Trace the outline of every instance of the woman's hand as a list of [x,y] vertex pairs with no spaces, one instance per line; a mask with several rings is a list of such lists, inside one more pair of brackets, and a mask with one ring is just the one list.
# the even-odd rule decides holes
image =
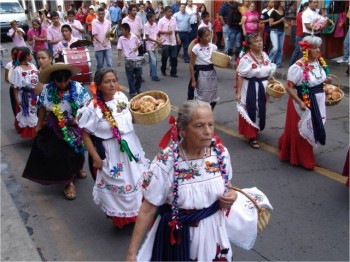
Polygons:
[[241,98],[241,93],[242,92],[238,91],[236,93],[236,101],[239,102],[240,102]]
[[103,165],[103,160],[102,162],[101,158],[97,157],[99,158],[93,159],[93,167],[97,169],[101,169]]
[[305,111],[307,108],[306,104],[302,101],[299,101],[299,106],[302,111]]
[[194,90],[197,86],[197,84],[196,80],[192,80],[192,87]]
[[137,261],[136,257],[137,256],[133,254],[133,255],[128,254],[125,260],[125,261],[129,261],[132,262]]
[[332,79],[329,77],[327,77],[324,83],[327,84],[331,84],[332,83]]
[[226,209],[230,208],[235,201],[237,197],[237,192],[235,190],[231,189],[227,191],[223,196],[219,198],[220,203],[220,207]]

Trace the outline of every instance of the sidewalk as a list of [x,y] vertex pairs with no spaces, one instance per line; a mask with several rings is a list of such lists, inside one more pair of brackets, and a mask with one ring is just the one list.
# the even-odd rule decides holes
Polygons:
[[42,260],[33,242],[26,229],[22,219],[19,214],[11,197],[4,183],[1,178],[1,254],[0,261],[42,261]]

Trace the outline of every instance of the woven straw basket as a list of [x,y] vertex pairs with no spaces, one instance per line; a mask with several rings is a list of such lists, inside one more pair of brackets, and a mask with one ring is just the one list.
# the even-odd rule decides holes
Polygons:
[[230,65],[231,61],[230,55],[229,57],[228,55],[215,51],[212,53],[212,57],[211,57],[213,65],[216,66],[224,68],[226,68]]
[[[215,51],[212,54],[212,62],[214,66],[223,67],[221,68],[226,68],[230,65],[231,61],[230,55],[229,57],[228,55]],[[188,49],[188,53],[190,57],[193,47],[197,42],[197,41],[195,38],[194,41],[193,39],[189,45]]]
[[339,88],[341,95],[341,97],[339,99],[335,100],[326,100],[325,102],[326,106],[333,106],[338,104],[342,100],[344,96],[344,92],[341,90],[340,86],[340,82],[338,78],[334,75],[330,74],[329,77],[333,78],[337,81],[337,85],[335,85]]
[[[286,92],[285,88],[284,86],[284,90],[283,92],[279,92],[269,87],[267,87],[266,91],[268,95],[269,95],[275,98],[279,98],[283,96]],[[273,82],[276,83],[283,85],[282,86],[284,85],[281,82],[277,81]]]
[[131,114],[132,114],[134,123],[146,125],[152,125],[160,122],[166,118],[167,118],[170,113],[171,107],[169,98],[167,94],[163,92],[154,90],[150,90],[152,91],[147,91],[140,94],[136,96],[130,100],[130,105],[136,100],[141,98],[146,95],[150,95],[156,99],[162,99],[166,101],[163,107],[160,108],[152,112],[146,113],[141,113],[134,111],[130,108]]
[[246,196],[254,205],[257,208],[258,212],[258,224],[257,226],[259,234],[261,232],[262,232],[269,222],[271,216],[271,212],[268,209],[260,207],[256,201],[248,194],[242,190],[236,187],[230,187],[230,189],[234,189],[234,190],[239,192]]

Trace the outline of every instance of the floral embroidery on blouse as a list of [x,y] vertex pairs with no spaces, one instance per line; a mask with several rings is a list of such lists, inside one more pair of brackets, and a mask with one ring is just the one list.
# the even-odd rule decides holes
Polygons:
[[220,172],[220,168],[218,163],[211,163],[210,161],[206,161],[205,164],[205,168],[206,172],[210,174],[210,173],[215,174],[216,172]]
[[226,257],[229,251],[229,248],[224,248],[222,249],[220,244],[218,242],[216,245],[216,255],[214,259],[211,261],[228,261]]
[[109,184],[104,180],[103,179],[99,182],[97,186],[98,188],[110,191],[111,193],[115,193],[125,195],[133,193],[139,190],[140,185],[138,184],[141,184],[141,177],[136,185],[134,185],[128,184],[124,186],[118,186],[110,184]]
[[160,162],[162,162],[165,166],[167,162],[169,157],[169,153],[167,152],[160,152],[162,153],[158,153],[156,156],[157,161]]
[[118,100],[117,108],[117,112],[120,113],[126,109],[127,107],[127,105],[124,101],[120,102]]
[[121,176],[121,171],[123,171],[123,165],[122,163],[118,163],[117,166],[113,166],[113,169],[110,170],[110,173],[111,177],[115,178]]
[[142,175],[142,188],[146,189],[149,185],[151,181],[154,174],[152,174],[154,173],[149,171],[147,172],[143,172]]
[[[194,179],[196,176],[200,176],[199,172],[193,172],[193,170],[191,169],[180,168],[179,171],[178,179],[182,181],[183,183],[186,180]],[[195,168],[198,165],[194,165]]]

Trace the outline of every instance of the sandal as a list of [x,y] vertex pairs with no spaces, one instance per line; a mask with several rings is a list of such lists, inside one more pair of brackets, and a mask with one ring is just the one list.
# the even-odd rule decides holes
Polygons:
[[77,176],[78,178],[82,178],[82,179],[87,177],[87,171],[86,171],[83,169],[82,169],[78,172]]
[[76,194],[75,185],[73,183],[69,183],[71,184],[68,184],[64,190],[64,194],[66,199],[69,200],[73,200],[76,198]]
[[249,141],[249,145],[254,149],[259,149],[260,147],[257,140],[255,139],[250,139]]

